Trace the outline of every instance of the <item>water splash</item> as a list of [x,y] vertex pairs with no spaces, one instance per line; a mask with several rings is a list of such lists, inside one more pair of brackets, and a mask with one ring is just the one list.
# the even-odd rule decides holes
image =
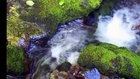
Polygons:
[[[77,60],[79,56],[80,52],[88,43],[88,42],[92,40],[89,37],[91,36],[92,39],[93,30],[91,30],[92,27],[88,26],[87,26],[82,23],[83,21],[83,19],[77,19],[72,21],[65,23],[67,24],[61,25],[59,26],[56,33],[51,39],[47,41],[46,45],[43,47],[37,44],[40,39],[47,36],[44,35],[40,36],[33,36],[32,39],[30,46],[30,50],[28,51],[29,57],[33,59],[32,66],[32,71],[31,71],[33,75],[32,78],[35,79],[45,79],[45,74],[55,69],[57,66],[66,61],[70,62],[73,65],[77,64]],[[50,47],[45,47],[48,46]],[[89,28],[90,27],[90,30]]]
[[[57,62],[60,64],[66,61],[68,61],[72,64],[76,64],[76,61],[79,55],[79,52],[83,49],[87,42],[85,41],[89,39],[87,38],[88,34],[88,30],[85,28],[83,28],[84,25],[82,23],[82,19],[78,19],[74,21],[72,21],[67,23],[67,25],[63,25],[59,26],[59,28],[57,32],[53,38],[49,41],[51,43],[51,47],[52,57],[53,57],[57,58]],[[73,56],[77,56],[74,59],[76,60],[71,60],[71,56],[72,58]]]
[[97,29],[94,35],[96,36],[96,39],[102,42],[106,42],[114,44],[118,46],[123,46],[129,48],[130,50],[133,45],[137,45],[140,41],[139,38],[140,40],[140,35],[136,34],[140,31],[139,29],[135,29],[139,24],[140,26],[140,5],[134,5],[134,6],[130,8],[124,7],[121,9],[115,11],[113,17],[109,16],[99,16],[98,28]]

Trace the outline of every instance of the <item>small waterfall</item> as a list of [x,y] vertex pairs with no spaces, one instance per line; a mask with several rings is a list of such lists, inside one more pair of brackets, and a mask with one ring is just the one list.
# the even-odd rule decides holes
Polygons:
[[[97,29],[94,35],[94,36],[98,37],[96,39],[102,42],[106,42],[114,44],[118,46],[121,46],[126,47],[131,50],[137,53],[140,53],[140,51],[134,51],[134,49],[137,49],[140,45],[140,29],[137,28],[140,26],[140,4],[133,3],[133,6],[132,3],[130,8],[130,6],[128,7],[124,7],[124,5],[121,9],[115,10],[114,11],[113,17],[109,16],[99,16],[98,28]],[[128,0],[128,4],[126,3],[127,4],[125,5],[129,5],[129,1]]]

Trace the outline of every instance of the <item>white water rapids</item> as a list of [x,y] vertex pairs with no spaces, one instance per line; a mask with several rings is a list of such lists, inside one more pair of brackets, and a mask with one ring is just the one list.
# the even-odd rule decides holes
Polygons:
[[115,12],[113,16],[114,17],[106,16],[101,16],[99,17],[98,28],[96,30],[95,34],[94,34],[97,38],[96,39],[102,42],[106,42],[114,44],[120,47],[122,46],[131,49],[132,45],[137,46],[140,41],[140,35],[136,34],[139,32],[140,32],[140,29],[136,29],[135,30],[136,26],[140,25],[140,5],[136,5],[131,8],[123,8],[116,11]]

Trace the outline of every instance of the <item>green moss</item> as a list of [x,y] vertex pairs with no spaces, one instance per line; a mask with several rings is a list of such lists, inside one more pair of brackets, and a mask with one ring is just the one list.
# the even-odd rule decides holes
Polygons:
[[137,54],[133,52],[132,52],[126,48],[125,47],[121,47],[117,50],[115,51],[120,53],[117,54],[118,57],[119,55],[121,59],[120,63],[121,61],[121,67],[118,72],[121,74],[126,75],[124,76],[131,77],[132,76],[136,79],[140,79],[140,76],[137,74],[140,73],[140,71],[137,70],[140,70],[140,56]]
[[114,51],[114,50],[119,48],[119,47],[110,43],[101,43],[97,46],[100,46],[112,51]]
[[[74,19],[84,17],[82,16],[87,15],[93,10],[99,6],[102,0],[87,0],[89,1],[85,0],[37,0],[33,2],[36,4],[34,4],[33,9],[28,9],[28,14],[21,15],[22,19],[30,21],[33,20],[31,21],[37,22],[37,21],[33,19],[35,18],[31,18],[32,16],[37,18],[45,24],[47,25],[43,27],[47,28],[43,30],[46,30],[44,31],[51,30],[51,34],[54,34],[55,30],[56,32],[57,26],[60,23],[64,23],[66,22]],[[53,19],[53,21],[49,21],[48,23],[48,20],[50,20]],[[53,29],[47,29],[50,28],[53,27]],[[26,18],[24,17],[25,15],[26,17]],[[44,20],[45,18],[45,22]]]
[[7,71],[9,72],[10,71],[18,73],[22,73],[24,68],[23,65],[24,57],[24,53],[22,49],[22,48],[15,46],[8,45],[7,48],[7,59],[6,57],[7,61]]
[[38,28],[36,24],[33,24],[29,22],[24,21],[19,18],[20,15],[17,11],[17,10],[19,7],[15,5],[12,5],[10,11],[8,16],[7,14],[7,38],[10,43],[11,41],[11,45],[17,45],[17,42],[23,35],[28,34],[29,36],[34,35],[38,35],[43,33],[41,29],[39,27]]
[[82,51],[78,59],[78,64],[84,67],[89,69],[93,67],[96,67],[100,72],[101,73],[105,75],[109,75],[111,74],[118,73],[122,75],[127,78],[134,77],[132,78],[138,79],[140,78],[139,73],[140,73],[139,69],[140,71],[140,56],[137,54],[133,52],[132,52],[126,48],[124,47],[118,47],[112,44],[104,43],[102,43],[97,46],[93,45],[89,45],[85,48]]
[[[112,69],[112,63],[110,62],[114,57],[115,59],[115,54],[111,51],[108,50],[104,48],[99,46],[89,45],[81,52],[81,53],[78,59],[78,63],[82,66],[86,67],[84,68],[89,68],[89,69],[95,66],[96,67],[100,70],[98,71],[102,71],[103,73],[107,71],[110,73],[113,71],[109,71]],[[102,66],[104,66],[104,69],[102,69]],[[106,60],[107,57],[108,60]]]

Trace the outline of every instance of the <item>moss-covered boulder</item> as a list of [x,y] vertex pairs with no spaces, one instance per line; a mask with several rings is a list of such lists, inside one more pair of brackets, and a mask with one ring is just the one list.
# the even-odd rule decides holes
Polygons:
[[100,4],[103,1],[101,0],[36,0],[34,1],[35,5],[34,3],[32,10],[30,7],[30,9],[26,9],[28,13],[29,14],[22,14],[20,17],[24,20],[32,22],[35,22],[40,25],[41,28],[45,31],[46,31],[50,30],[52,35],[53,34],[54,34],[56,30],[58,24],[60,23],[64,23],[68,21],[70,21],[74,19],[83,17],[85,14],[85,16],[87,15],[96,8],[98,8]]
[[109,75],[117,73],[120,75],[124,76],[124,77],[128,78],[132,77],[136,79],[140,79],[140,74],[139,76],[140,70],[139,72],[140,68],[140,56],[137,54],[133,52],[132,52],[126,48],[124,47],[118,47],[114,45],[106,43],[102,43],[97,46],[91,44],[84,48],[81,53],[78,59],[78,64],[84,67],[89,69],[95,67],[99,70],[101,74],[108,75]]
[[118,49],[118,46],[115,45],[110,43],[99,43],[101,44],[97,45],[105,48],[114,52],[114,53],[117,53],[113,51],[116,51],[114,50]]
[[7,36],[8,44],[13,45],[18,45],[18,40],[21,38],[25,38],[26,36],[30,37],[28,36],[34,35],[38,35],[43,33],[43,31],[35,24],[21,20],[19,17],[20,15],[17,10],[19,7],[19,6],[14,5],[10,7],[9,14],[7,16]]
[[24,54],[25,56],[23,49],[21,47],[8,45],[7,48],[7,54],[6,52],[7,56],[6,58],[7,60],[7,72],[21,73],[23,73],[24,69],[23,63],[24,59]]

